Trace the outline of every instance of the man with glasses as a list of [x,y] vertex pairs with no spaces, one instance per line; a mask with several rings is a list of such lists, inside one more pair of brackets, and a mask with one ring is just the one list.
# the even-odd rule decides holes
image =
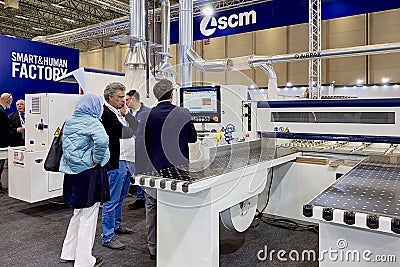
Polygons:
[[[12,95],[9,93],[3,93],[0,97],[0,148],[5,148],[9,146],[10,145],[11,137],[11,130],[10,121],[5,110],[8,108],[10,108],[13,100]],[[5,190],[2,185],[1,181],[1,177],[4,167],[6,159],[0,159],[0,196],[2,196],[5,191]]]
[[[130,113],[135,116],[139,123],[145,120],[145,115],[149,112],[150,108],[144,105],[140,100],[140,95],[138,91],[134,90],[130,90],[127,94],[126,99],[126,104],[130,109]],[[135,186],[134,188],[136,192],[136,201],[128,205],[128,209],[133,210],[140,209],[145,207],[145,198],[143,190],[140,186]],[[132,167],[131,172],[133,175],[136,171],[135,163],[140,160],[140,156],[136,155],[135,151],[137,150],[137,140],[135,137],[134,150],[131,156],[133,156],[131,164]],[[134,135],[137,136],[137,130]]]
[[138,122],[133,115],[128,112],[128,108],[125,102],[125,86],[120,83],[115,82],[107,85],[104,91],[104,96],[105,100],[104,109],[102,117],[102,122],[109,137],[109,141],[110,159],[105,166],[108,175],[110,187],[110,196],[111,200],[103,204],[102,213],[102,232],[101,237],[103,246],[108,248],[121,250],[125,249],[125,245],[115,238],[115,234],[130,234],[134,232],[130,229],[121,226],[122,214],[122,208],[123,202],[128,193],[130,184],[130,177],[127,162],[121,158],[125,150],[121,148],[120,139],[127,139],[132,137],[138,126]]
[[17,111],[14,112],[9,115],[9,117],[11,125],[11,137],[10,146],[24,146],[25,134],[25,102],[23,99],[19,99],[16,103],[16,107]]

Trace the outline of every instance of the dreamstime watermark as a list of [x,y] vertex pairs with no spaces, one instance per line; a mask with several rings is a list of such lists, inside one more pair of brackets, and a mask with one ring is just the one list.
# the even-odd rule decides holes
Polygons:
[[340,238],[336,242],[337,248],[330,247],[326,249],[320,251],[319,255],[313,250],[305,250],[301,251],[293,250],[288,251],[286,250],[269,250],[266,244],[263,249],[259,250],[257,254],[258,261],[273,261],[276,259],[279,261],[321,261],[346,262],[369,262],[392,263],[396,262],[396,255],[375,255],[372,251],[368,249],[364,250],[355,250],[347,249],[348,244],[346,239]]

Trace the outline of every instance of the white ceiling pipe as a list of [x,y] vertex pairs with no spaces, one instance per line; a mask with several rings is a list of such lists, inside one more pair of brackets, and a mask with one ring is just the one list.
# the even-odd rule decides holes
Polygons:
[[267,75],[268,77],[268,99],[276,99],[278,94],[277,93],[277,87],[278,89],[277,80],[277,76],[275,71],[272,65],[266,64],[261,64],[260,67]]
[[195,68],[201,71],[206,72],[217,72],[226,71],[230,70],[231,64],[231,60],[227,59],[222,59],[206,60],[202,58],[191,48],[189,48],[186,52],[187,57],[190,62],[192,63]]
[[192,66],[187,57],[186,51],[192,47],[193,43],[193,0],[180,0],[179,3],[179,44],[180,66],[180,80],[181,86],[192,86]]
[[157,73],[159,73],[163,76],[174,77],[176,76],[176,72],[172,66],[169,61],[171,57],[170,50],[170,0],[161,0],[161,40],[162,50],[160,54],[161,56],[161,60],[160,64],[157,69]]
[[390,53],[400,52],[400,43],[391,43],[389,44],[381,44],[361,46],[352,47],[346,48],[330,49],[312,53],[306,52],[298,53],[294,54],[290,54],[271,56],[250,56],[248,61],[249,67],[254,68],[258,67],[262,64],[271,64],[283,62],[291,62],[295,61],[308,60],[312,58],[334,58],[356,56],[360,56],[377,54]]

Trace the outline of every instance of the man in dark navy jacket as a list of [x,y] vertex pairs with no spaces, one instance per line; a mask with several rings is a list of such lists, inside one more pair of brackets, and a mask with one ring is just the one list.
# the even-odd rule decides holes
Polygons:
[[[9,93],[3,93],[0,97],[0,148],[5,148],[9,146],[10,145],[11,137],[11,128],[10,124],[11,124],[6,112],[6,108],[10,108],[11,104],[12,104],[13,98],[11,94]],[[1,177],[4,167],[6,159],[0,159],[0,196],[3,196],[2,192],[6,191],[5,190],[2,185],[1,181]]]
[[[189,150],[188,143],[193,143],[197,141],[197,133],[195,129],[188,110],[184,108],[178,107],[171,103],[173,95],[173,85],[170,80],[162,79],[153,87],[153,92],[155,96],[159,101],[156,107],[152,108],[149,113],[145,124],[140,123],[139,128],[138,138],[144,138],[145,149],[148,155],[150,163],[150,168],[157,171],[170,167],[184,165],[189,163]],[[148,245],[151,260],[155,260],[156,256],[156,190],[146,189],[146,222]],[[144,134],[142,131],[141,127],[144,127]]]
[[16,105],[17,111],[13,112],[14,113],[9,114],[9,118],[11,125],[11,137],[10,146],[24,146],[25,132],[25,102],[23,99],[19,99],[16,103]]

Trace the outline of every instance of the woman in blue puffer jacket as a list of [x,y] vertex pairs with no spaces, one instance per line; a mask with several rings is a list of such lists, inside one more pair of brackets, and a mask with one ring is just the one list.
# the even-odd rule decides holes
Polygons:
[[74,262],[75,267],[84,267],[101,266],[103,262],[102,258],[92,256],[92,250],[94,242],[100,202],[104,202],[109,200],[109,188],[107,175],[105,169],[101,168],[109,161],[110,153],[108,148],[109,142],[108,136],[102,124],[99,120],[103,111],[103,97],[92,94],[85,94],[78,101],[73,115],[65,122],[63,130],[62,143],[63,153],[60,164],[60,171],[64,173],[63,198],[64,203],[74,208],[74,212],[69,224],[66,236],[64,241],[60,259],[61,262]]

